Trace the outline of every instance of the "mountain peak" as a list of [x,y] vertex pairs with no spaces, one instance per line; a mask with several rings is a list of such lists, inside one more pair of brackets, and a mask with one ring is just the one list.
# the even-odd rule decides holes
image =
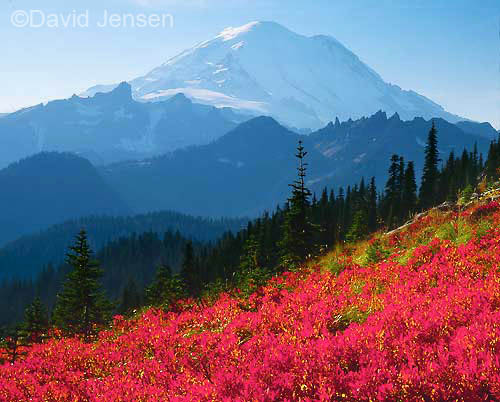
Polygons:
[[401,119],[398,113],[396,112],[392,115],[394,116],[391,116],[390,120],[395,120],[400,121]]
[[240,35],[246,33],[250,31],[255,27],[262,23],[258,22],[260,21],[254,21],[247,24],[243,25],[239,27],[228,27],[223,30],[216,38],[220,38],[224,41],[228,41],[234,39]]
[[183,106],[190,105],[193,103],[184,93],[177,93],[168,100],[168,101],[170,104],[174,104],[179,106]]
[[271,21],[253,21],[238,27],[227,27],[215,38],[224,40],[224,42],[232,40],[251,32],[261,32],[265,34],[269,34],[281,32],[284,33],[293,33],[281,24]]
[[101,101],[119,103],[125,103],[133,101],[132,94],[132,88],[129,83],[124,81],[118,85],[108,92],[99,92],[95,93],[94,98]]
[[387,115],[385,111],[380,110],[371,116],[372,119],[381,120],[387,120]]
[[251,132],[253,138],[266,138],[275,137],[280,139],[282,135],[294,134],[285,127],[279,124],[274,118],[267,116],[259,116],[242,123],[233,130],[221,138],[219,141],[223,141],[225,137],[230,137],[242,135],[246,137]]
[[127,82],[124,81],[119,84],[115,89],[110,92],[113,96],[125,99],[132,99],[132,89],[131,85]]
[[278,23],[266,21],[254,21],[240,26],[226,28],[214,38],[204,41],[182,52],[146,74],[131,81],[134,98],[141,101],[157,101],[166,100],[176,93],[183,92],[193,101],[219,107],[229,107],[254,115],[270,115],[289,126],[314,129],[322,127],[334,118],[333,110],[342,122],[351,117],[357,119],[363,116],[370,116],[378,110],[385,110],[391,117],[396,111],[405,121],[419,115],[427,118],[442,117],[450,121],[457,121],[457,116],[452,115],[427,98],[384,81],[375,71],[361,61],[359,57],[334,38],[326,35],[307,36],[291,31]]
[[269,116],[259,116],[242,123],[242,126],[250,127],[255,128],[264,127],[271,127],[273,128],[286,129],[278,123],[275,119]]

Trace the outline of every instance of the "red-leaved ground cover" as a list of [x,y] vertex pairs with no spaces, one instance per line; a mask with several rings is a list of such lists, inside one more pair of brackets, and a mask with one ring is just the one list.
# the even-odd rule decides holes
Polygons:
[[[54,339],[32,347],[21,361],[0,366],[0,400],[5,401],[168,401],[379,400],[460,400],[475,401],[500,400],[500,209],[496,202],[460,213],[437,214],[425,217],[401,232],[381,239],[381,246],[391,253],[385,260],[375,263],[361,263],[356,252],[322,258],[317,264],[299,272],[283,274],[246,300],[223,293],[211,306],[193,306],[180,313],[167,313],[152,309],[132,320],[116,317],[111,329],[101,333],[98,342],[86,344],[77,339]],[[337,268],[326,269],[327,261]]]

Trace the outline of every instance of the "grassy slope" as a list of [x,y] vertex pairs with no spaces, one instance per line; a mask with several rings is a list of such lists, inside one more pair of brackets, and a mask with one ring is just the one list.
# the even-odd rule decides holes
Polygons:
[[24,361],[0,367],[0,400],[115,400],[409,400],[438,400],[449,399],[482,400],[500,397],[500,204],[485,201],[470,206],[464,211],[431,211],[403,229],[387,235],[378,234],[372,240],[336,249],[299,272],[285,273],[247,299],[225,294],[209,306],[191,306],[181,313],[165,313],[151,309],[133,320],[127,321],[118,317],[111,329],[102,333],[98,342],[88,345],[74,339],[53,340],[32,348]]

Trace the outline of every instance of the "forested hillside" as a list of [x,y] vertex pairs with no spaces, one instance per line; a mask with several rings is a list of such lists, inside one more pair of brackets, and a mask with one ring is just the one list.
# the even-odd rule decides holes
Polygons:
[[[304,184],[306,151],[299,145],[299,170],[287,208],[273,216],[283,215],[279,241],[278,268],[266,279],[262,278],[267,266],[261,263],[262,241],[247,235],[239,268],[216,288],[198,298],[185,299],[179,285],[192,293],[196,250],[187,245],[180,275],[171,275],[168,269],[159,271],[147,292],[149,304],[157,306],[127,319],[117,315],[111,325],[89,339],[84,333],[48,330],[46,326],[34,326],[33,318],[45,316],[37,303],[27,310],[27,322],[18,332],[5,336],[4,358],[12,363],[0,366],[0,397],[6,400],[22,400],[36,397],[64,401],[72,398],[94,400],[264,400],[492,400],[500,399],[499,352],[500,288],[498,277],[500,210],[500,143],[493,143],[484,167],[475,163],[474,153],[448,159],[447,168],[438,169],[437,132],[430,130],[426,150],[426,165],[418,196],[410,168],[394,155],[384,195],[377,204],[377,232],[371,235],[357,214],[364,209],[354,207],[350,228],[340,234],[346,241],[336,241],[334,247],[314,258],[314,234],[323,233],[312,221],[314,207],[305,207],[310,194]],[[415,210],[425,209],[404,226],[385,233],[407,219],[411,210],[395,209],[393,189],[404,189],[396,195],[407,198],[406,186],[401,187],[401,179],[410,184]],[[42,339],[52,337],[30,347],[25,340]],[[448,183],[442,194],[429,192]],[[450,202],[428,210],[445,199]],[[477,168],[477,176],[467,174]],[[450,191],[456,185],[460,192]]]
[[476,122],[462,128],[441,119],[425,120],[419,117],[409,121],[401,120],[398,115],[390,117],[381,111],[369,117],[341,122],[330,123],[322,129],[305,136],[299,135],[287,129],[270,117],[259,117],[243,123],[225,135],[208,145],[183,149],[152,159],[120,163],[101,167],[100,172],[107,181],[133,209],[140,212],[162,209],[170,209],[193,215],[214,216],[260,216],[264,210],[271,211],[286,200],[288,193],[287,184],[294,179],[294,167],[296,163],[293,152],[298,141],[302,140],[309,153],[308,157],[309,167],[307,181],[309,188],[319,194],[325,186],[336,191],[339,186],[345,187],[358,183],[363,175],[368,181],[371,176],[376,176],[378,185],[383,185],[388,177],[386,163],[395,151],[409,161],[413,161],[417,181],[421,177],[424,164],[424,151],[427,133],[434,123],[439,133],[439,150],[444,160],[452,150],[458,157],[464,149],[472,152],[476,144],[478,153],[486,154],[490,141],[496,138],[495,130],[489,125],[490,130],[485,130]]
[[[158,267],[164,265],[169,265],[178,270],[182,262],[186,246],[190,241],[183,237],[179,233],[167,232],[163,235],[151,232],[122,238],[113,241],[104,246],[95,256],[104,269],[104,275],[102,281],[107,294],[112,300],[117,300],[116,311],[120,310],[123,294],[130,291],[134,292],[135,306],[125,306],[125,311],[130,307],[138,307],[144,302],[143,295],[143,289],[151,282]],[[48,264],[36,275],[35,279],[5,281],[0,284],[0,326],[17,322],[23,319],[23,313],[27,306],[37,297],[52,310],[58,293],[71,267],[66,264]],[[197,241],[194,245],[197,251],[202,247]]]
[[[499,163],[499,142],[492,141],[486,162],[476,149],[470,152],[464,150],[458,158],[452,151],[444,163],[440,163],[438,132],[433,124],[428,134],[425,156],[425,164],[419,192],[413,163],[396,154],[391,157],[388,172],[389,177],[383,191],[378,190],[374,178],[366,181],[363,177],[358,184],[329,191],[325,188],[319,197],[313,196],[306,187],[306,167],[299,169],[299,188],[284,206],[252,222],[236,234],[230,231],[224,232],[225,224],[242,224],[238,221],[199,221],[183,217],[180,222],[213,223],[219,226],[212,235],[220,234],[222,238],[212,243],[196,243],[194,253],[186,262],[185,249],[190,237],[168,232],[164,235],[163,219],[171,215],[147,215],[136,218],[80,221],[89,224],[93,238],[89,245],[118,234],[115,228],[147,227],[146,233],[126,236],[95,249],[104,269],[103,281],[108,297],[116,301],[115,312],[121,305],[123,311],[146,304],[145,288],[150,284],[157,269],[168,266],[171,274],[181,274],[187,294],[198,297],[250,282],[257,286],[286,267],[290,268],[337,245],[359,240],[381,228],[391,229],[405,222],[418,212],[443,202],[470,199],[476,186],[484,186],[497,175],[496,167]],[[65,264],[58,264],[64,254],[61,249],[61,254],[48,261],[43,271],[32,280],[3,281],[0,305],[3,324],[11,324],[22,318],[23,311],[37,295],[51,309],[69,267]],[[76,221],[54,229],[68,242],[71,233],[60,228],[73,228],[75,234],[78,230]],[[301,164],[308,154],[300,144],[298,158]],[[293,240],[299,233],[307,233],[306,239]],[[45,243],[32,242],[32,247],[40,247]],[[201,232],[191,238],[203,240]],[[92,226],[107,221],[107,226]],[[158,217],[155,225],[147,226]],[[290,222],[291,216],[299,222]],[[58,247],[63,246],[59,239]]]
[[23,235],[44,229],[51,225],[76,217],[92,215],[101,215],[118,216],[130,214],[132,211],[103,179],[96,169],[89,161],[74,154],[51,152],[44,152],[19,161],[0,171],[0,187],[2,191],[0,199],[0,246]]
[[174,232],[179,231],[183,237],[202,242],[214,242],[227,232],[236,233],[246,226],[248,219],[228,219],[224,218],[214,219],[190,216],[170,211],[162,211],[153,213],[123,217],[101,216],[91,216],[67,221],[50,227],[35,234],[27,235],[9,243],[0,249],[0,279],[8,277],[14,277],[19,279],[28,278],[40,272],[43,267],[50,263],[57,266],[64,261],[67,248],[72,244],[75,234],[83,228],[87,231],[90,246],[95,250],[100,250],[109,242],[122,237],[129,237],[134,233],[138,235],[148,232],[156,233],[160,236],[169,231]]

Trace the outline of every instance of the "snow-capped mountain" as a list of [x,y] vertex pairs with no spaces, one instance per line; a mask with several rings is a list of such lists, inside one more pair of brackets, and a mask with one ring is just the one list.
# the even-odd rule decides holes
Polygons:
[[[431,100],[412,91],[406,91],[397,86],[384,82],[380,76],[334,38],[322,35],[310,37],[299,35],[274,22],[253,22],[237,28],[227,28],[215,37],[177,55],[144,76],[131,81],[134,98],[143,101],[157,101],[182,93],[198,102],[220,107],[231,107],[258,115],[271,115],[286,124],[297,127],[317,128],[338,117],[342,120],[370,115],[379,110],[384,110],[390,115],[396,112],[404,119],[410,119],[417,116],[426,118],[441,117],[453,122],[463,119],[449,113]],[[89,89],[84,95],[90,96],[98,92],[110,91],[114,86],[99,86]]]

